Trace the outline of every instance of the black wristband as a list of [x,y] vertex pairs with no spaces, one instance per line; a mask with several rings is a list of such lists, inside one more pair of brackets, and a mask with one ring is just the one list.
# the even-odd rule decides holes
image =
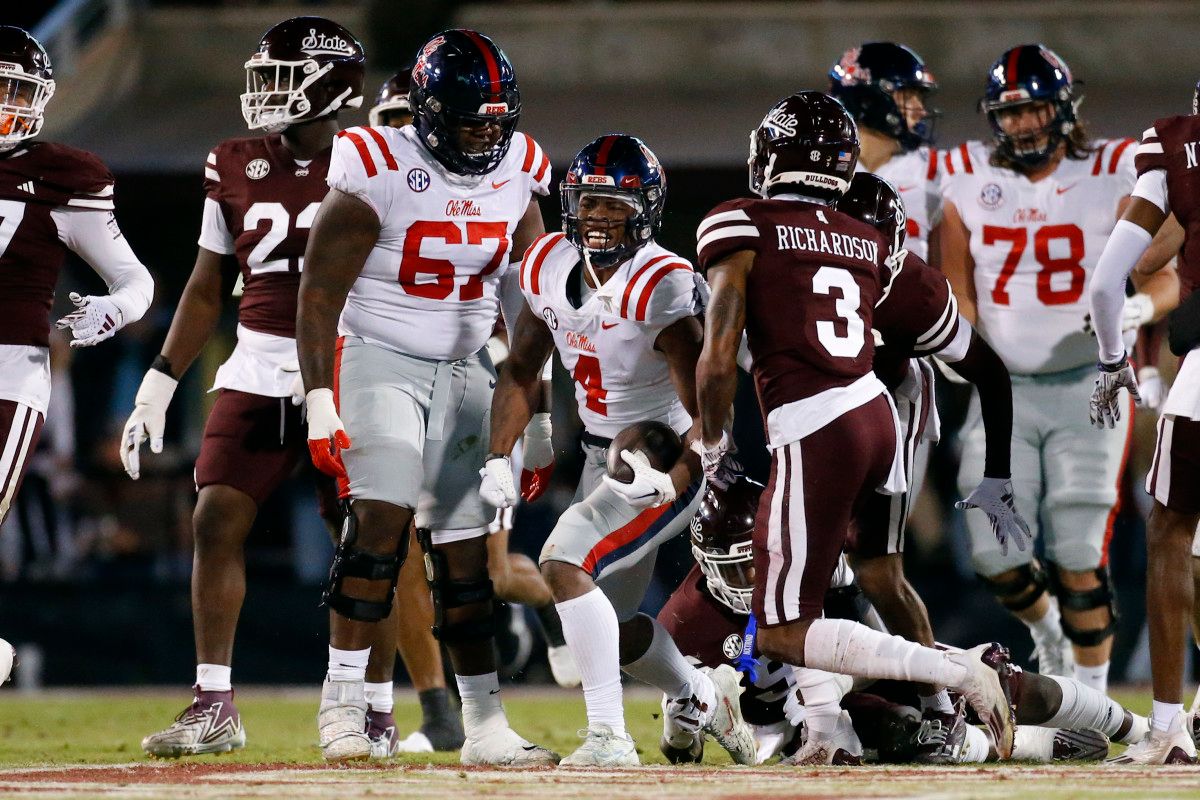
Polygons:
[[159,353],[152,362],[150,368],[161,372],[175,380],[179,378],[174,374],[172,366],[168,359]]
[[510,456],[506,454],[493,452],[489,453],[485,456],[485,462],[495,459],[503,459],[507,461],[511,461]]
[[1112,373],[1118,372],[1125,368],[1128,364],[1128,355],[1126,352],[1117,363],[1111,364],[1107,364],[1101,361],[1097,361],[1097,367],[1101,372]]

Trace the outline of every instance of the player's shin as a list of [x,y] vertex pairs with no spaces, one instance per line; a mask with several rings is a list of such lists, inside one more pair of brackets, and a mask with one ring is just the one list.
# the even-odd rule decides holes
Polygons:
[[612,604],[599,588],[594,588],[584,594],[556,604],[563,635],[578,666],[586,705],[589,728],[607,727],[618,736],[625,736],[625,726],[619,657],[620,626]]
[[[1130,744],[1140,741],[1148,730],[1148,723],[1145,718],[1132,713],[1104,694],[1074,679],[1025,673],[1021,677],[1022,685],[1022,701],[1018,707],[1019,722],[1050,728],[1061,728],[1071,730],[1099,730],[1115,742]],[[1032,693],[1051,700],[1055,686],[1061,694],[1057,703],[1028,703],[1023,700]],[[1049,715],[1037,714],[1042,719],[1030,718],[1025,708],[1048,707]]]

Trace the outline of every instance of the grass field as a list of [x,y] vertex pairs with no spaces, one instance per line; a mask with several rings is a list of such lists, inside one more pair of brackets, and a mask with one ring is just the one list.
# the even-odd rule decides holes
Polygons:
[[[656,697],[644,691],[631,691],[626,703],[630,730],[639,743],[644,769],[613,771],[464,769],[451,754],[404,758],[382,764],[328,769],[321,761],[315,743],[316,692],[249,688],[240,692],[237,699],[248,734],[248,747],[234,754],[175,762],[154,762],[144,758],[139,746],[141,736],[168,723],[187,701],[179,691],[67,691],[25,695],[7,690],[0,694],[0,797],[7,798],[308,798],[402,797],[614,799],[635,798],[832,798],[853,797],[988,798],[1054,800],[1070,798],[1200,798],[1200,768],[1119,769],[1093,764],[1071,766],[1019,765],[943,768],[884,767],[805,769],[732,767],[724,753],[710,743],[703,767],[666,766],[656,747],[660,727]],[[571,691],[509,691],[507,705],[513,726],[527,737],[565,754],[573,749],[585,720],[580,697]],[[397,704],[396,715],[404,734],[419,722],[419,709],[412,699]],[[1145,693],[1126,693],[1120,698],[1142,713],[1150,703]]]

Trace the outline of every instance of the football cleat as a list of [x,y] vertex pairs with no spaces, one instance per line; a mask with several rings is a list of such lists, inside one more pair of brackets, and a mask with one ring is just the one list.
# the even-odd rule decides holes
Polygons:
[[568,768],[595,768],[634,767],[639,766],[640,762],[633,739],[627,734],[621,735],[615,734],[608,725],[597,725],[580,731],[579,735],[584,738],[584,742],[577,750],[560,761],[558,766]]
[[239,714],[233,702],[233,691],[202,691],[196,685],[193,703],[179,714],[172,725],[164,730],[145,737],[141,743],[142,749],[150,756],[164,758],[175,758],[191,755],[226,753],[245,746],[246,738]]
[[493,730],[478,738],[467,737],[461,751],[461,764],[466,765],[511,766],[520,767],[554,766],[561,760],[559,755],[543,747],[528,742],[511,729],[505,728]]
[[1053,761],[1098,761],[1107,758],[1109,750],[1109,739],[1103,732],[1092,729],[1076,730],[1054,729],[1053,746]]
[[707,710],[706,719],[701,729],[713,737],[730,755],[737,764],[754,766],[757,760],[755,740],[752,731],[743,719],[740,704],[740,696],[742,692],[741,675],[730,664],[723,664],[715,669],[703,668],[712,681],[715,692],[714,708]]
[[1071,643],[1064,635],[1050,642],[1036,642],[1032,657],[1037,662],[1039,674],[1071,678],[1074,674],[1074,655]]
[[1197,749],[1188,724],[1182,724],[1174,732],[1160,732],[1152,728],[1141,741],[1128,747],[1121,755],[1109,759],[1104,763],[1113,765],[1184,764],[1196,764]]
[[1015,715],[1008,686],[1013,677],[1008,649],[996,643],[987,643],[963,652],[948,654],[949,660],[966,668],[968,673],[963,685],[958,688],[967,702],[975,711],[986,728],[992,744],[1001,760],[1011,759],[1015,732]]
[[784,758],[778,763],[782,766],[813,766],[832,765],[855,766],[862,765],[863,747],[854,729],[848,712],[841,710],[833,734],[825,736],[815,734],[810,728],[802,746],[793,754]]
[[393,757],[398,751],[399,739],[393,713],[377,711],[369,708],[366,715],[367,725],[366,732],[371,744],[370,759],[385,759]]
[[966,721],[964,700],[960,697],[951,713],[942,713],[930,708],[922,712],[921,722],[915,736],[916,750],[912,761],[924,764],[946,764],[959,763],[961,754],[966,742]]
[[697,727],[690,730],[683,729],[675,721],[669,710],[672,700],[664,694],[661,703],[663,714],[663,732],[659,745],[660,750],[671,764],[698,763],[702,760],[704,747],[704,738]]
[[568,646],[547,646],[547,658],[552,675],[557,685],[564,688],[572,688],[581,686],[581,676],[574,658]]
[[465,740],[465,735],[460,717],[456,714],[427,718],[419,729],[397,743],[397,752],[407,753],[430,752],[455,752],[461,749]]
[[329,761],[347,761],[367,759],[372,755],[374,748],[367,732],[367,704],[364,694],[364,685],[362,681],[334,681],[327,678],[324,682],[318,716],[319,744],[324,758]]

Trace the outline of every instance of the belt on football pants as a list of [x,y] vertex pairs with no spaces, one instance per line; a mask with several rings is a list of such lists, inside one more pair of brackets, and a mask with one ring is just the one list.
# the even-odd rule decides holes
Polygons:
[[612,439],[599,436],[590,433],[585,430],[581,434],[581,441],[585,444],[595,447],[606,449],[612,444]]

